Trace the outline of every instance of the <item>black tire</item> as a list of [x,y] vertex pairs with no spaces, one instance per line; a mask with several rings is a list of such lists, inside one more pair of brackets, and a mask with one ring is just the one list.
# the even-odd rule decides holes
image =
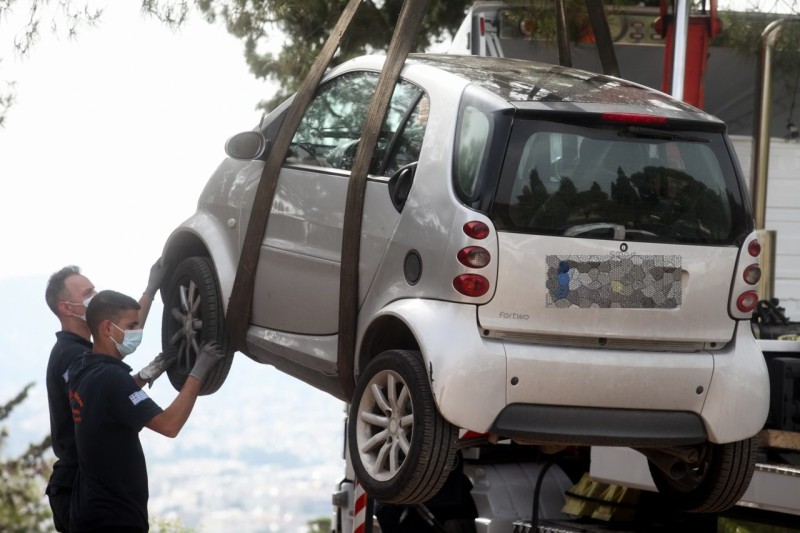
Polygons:
[[688,468],[684,475],[675,480],[652,463],[648,465],[657,489],[670,505],[679,510],[695,513],[715,513],[722,512],[732,507],[739,501],[749,485],[754,471],[758,447],[757,438],[752,438],[725,444],[706,443],[701,463],[693,468]]
[[202,385],[200,395],[207,395],[217,391],[227,377],[234,354],[230,349],[224,326],[224,316],[222,302],[212,263],[207,257],[188,257],[179,263],[161,292],[164,303],[162,322],[162,351],[178,349],[178,361],[167,372],[168,378],[175,389],[180,390],[185,382],[195,362],[199,347],[206,341],[216,341],[226,353],[226,357],[209,372]]
[[370,496],[384,503],[403,504],[423,503],[439,491],[455,464],[458,430],[439,415],[434,401],[424,364],[418,351],[390,350],[379,355],[369,364],[359,378],[350,408],[348,423],[348,438],[350,454],[356,477]]

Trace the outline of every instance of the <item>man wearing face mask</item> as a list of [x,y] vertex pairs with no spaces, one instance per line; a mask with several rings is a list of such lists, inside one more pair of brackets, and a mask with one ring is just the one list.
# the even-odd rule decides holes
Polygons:
[[[57,459],[46,490],[52,510],[55,529],[60,532],[69,531],[69,508],[73,483],[77,467],[77,455],[74,439],[74,427],[66,387],[66,372],[70,365],[85,352],[91,351],[90,332],[85,319],[87,305],[96,292],[93,284],[84,276],[76,266],[67,266],[54,273],[49,279],[45,294],[47,305],[58,318],[62,329],[56,333],[57,340],[51,352],[47,367],[46,380],[50,418],[52,447]],[[164,271],[160,258],[151,268],[147,286],[140,300],[139,321],[143,327],[154,297],[160,286]],[[163,373],[174,358],[162,354],[133,377],[140,386],[152,382]]]
[[68,389],[74,423],[79,466],[70,509],[70,530],[76,532],[147,532],[149,527],[147,514],[148,484],[145,460],[138,434],[145,427],[172,438],[178,435],[191,413],[203,381],[210,370],[224,358],[224,354],[216,342],[204,344],[197,355],[196,361],[176,399],[164,411],[143,391],[130,374],[131,369],[122,359],[135,350],[142,338],[138,314],[139,304],[132,298],[114,291],[102,291],[92,298],[86,313],[87,323],[94,340],[94,350],[81,356],[69,369]]

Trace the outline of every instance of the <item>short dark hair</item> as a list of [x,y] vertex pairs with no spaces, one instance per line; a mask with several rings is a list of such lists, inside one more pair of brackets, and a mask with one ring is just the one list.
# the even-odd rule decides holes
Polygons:
[[65,285],[66,279],[73,275],[81,274],[79,266],[70,265],[64,267],[50,276],[46,287],[45,296],[46,302],[51,311],[58,316],[57,306],[60,300],[64,297]]
[[98,293],[92,298],[86,311],[86,321],[93,337],[97,337],[100,324],[107,319],[113,322],[119,319],[124,312],[131,310],[140,310],[140,306],[138,302],[129,296],[112,290],[105,290]]

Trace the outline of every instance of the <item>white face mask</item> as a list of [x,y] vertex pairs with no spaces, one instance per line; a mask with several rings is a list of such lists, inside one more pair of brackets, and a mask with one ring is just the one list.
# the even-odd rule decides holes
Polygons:
[[133,353],[142,341],[143,331],[142,329],[134,330],[123,330],[118,326],[112,322],[112,325],[124,333],[124,337],[122,343],[117,343],[113,337],[109,336],[116,346],[119,355],[123,358]]
[[82,305],[84,306],[84,310],[83,314],[79,315],[73,315],[85,321],[86,319],[86,309],[87,309],[90,302],[94,296],[95,295],[92,295],[84,300],[80,303],[65,301],[65,303],[67,303],[71,305]]

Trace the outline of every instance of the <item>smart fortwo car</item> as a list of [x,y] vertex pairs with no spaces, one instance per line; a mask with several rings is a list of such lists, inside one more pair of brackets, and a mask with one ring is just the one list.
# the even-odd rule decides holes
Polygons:
[[[259,256],[245,355],[275,367],[349,403],[349,449],[357,476],[371,496],[390,503],[422,502],[436,493],[452,467],[460,439],[467,432],[534,445],[605,445],[635,448],[648,458],[657,489],[680,508],[700,513],[732,507],[748,486],[755,459],[755,435],[762,427],[768,411],[768,377],[748,320],[757,301],[760,251],[741,172],[722,122],[661,93],[611,77],[549,65],[495,58],[411,55],[396,86],[372,158],[365,195],[358,270],[360,286],[356,349],[347,365],[337,354],[338,311],[343,219],[351,167],[384,58],[366,57],[347,62],[328,73],[303,117],[283,163]],[[227,341],[224,319],[256,190],[269,148],[289,107],[288,101],[273,111],[257,129],[234,136],[227,142],[228,155],[205,186],[196,212],[170,235],[163,252],[172,269],[164,288],[163,344],[179,349],[183,363],[168,374],[176,387],[185,380],[200,341]],[[355,394],[345,395],[337,372],[354,367]],[[212,393],[225,379],[231,355],[203,391]]]

